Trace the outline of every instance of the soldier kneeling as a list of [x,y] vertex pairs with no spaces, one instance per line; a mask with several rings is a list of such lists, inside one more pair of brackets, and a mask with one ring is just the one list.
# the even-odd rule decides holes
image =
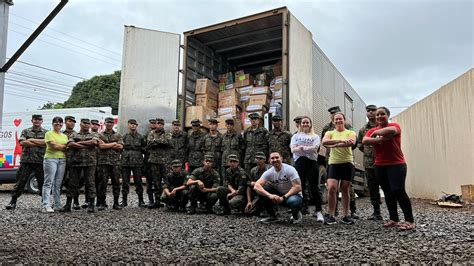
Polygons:
[[220,177],[217,171],[212,168],[214,157],[213,155],[205,155],[203,166],[196,169],[192,172],[186,184],[189,188],[189,198],[191,205],[187,213],[190,214],[195,214],[198,200],[205,205],[207,213],[212,213],[212,208],[217,201],[217,196],[216,192],[218,187],[220,183]]
[[161,196],[161,201],[165,203],[168,207],[173,209],[176,211],[185,212],[188,199],[188,192],[186,184],[186,178],[187,174],[182,168],[182,162],[179,160],[173,160],[171,164],[172,168],[172,172],[168,173],[164,180],[164,188],[163,192]]
[[219,199],[220,207],[215,205],[214,212],[219,215],[226,215],[231,214],[231,209],[235,210],[241,214],[246,206],[248,200],[246,196],[246,192],[248,181],[248,176],[244,169],[239,166],[239,159],[237,155],[231,154],[226,158],[229,164],[229,168],[225,172],[225,179],[224,186],[220,186],[217,191],[217,195]]

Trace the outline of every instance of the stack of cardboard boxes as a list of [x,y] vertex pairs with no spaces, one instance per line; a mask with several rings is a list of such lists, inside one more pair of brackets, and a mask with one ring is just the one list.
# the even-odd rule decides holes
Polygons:
[[[186,120],[185,126],[190,127],[190,121],[197,118],[203,122],[203,126],[208,127],[207,119],[214,117],[218,118],[220,131],[225,131],[225,120],[232,117],[236,123],[234,127],[238,132],[250,126],[249,114],[254,112],[258,113],[263,117],[267,112],[275,113],[277,108],[281,107],[282,97],[282,87],[281,64],[277,64],[266,70],[262,68],[262,70],[267,72],[258,74],[254,76],[247,74],[242,70],[226,73],[219,75],[219,83],[218,85],[208,79],[198,79],[196,82],[196,106],[187,107]],[[271,76],[277,76],[270,82]],[[274,75],[270,75],[273,70]]]

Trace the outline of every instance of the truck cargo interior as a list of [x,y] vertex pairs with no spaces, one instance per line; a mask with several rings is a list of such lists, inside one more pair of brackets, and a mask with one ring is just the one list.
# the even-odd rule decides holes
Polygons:
[[194,91],[196,78],[208,78],[218,83],[218,75],[231,71],[231,72],[242,70],[250,75],[254,75],[262,72],[262,67],[268,67],[275,64],[282,59],[283,35],[283,16],[281,12],[274,15],[259,18],[236,22],[230,26],[219,27],[219,25],[209,27],[202,29],[197,33],[190,31],[184,33],[185,37],[186,53],[185,63],[186,67],[186,77],[185,84],[187,105],[193,105],[195,97]]

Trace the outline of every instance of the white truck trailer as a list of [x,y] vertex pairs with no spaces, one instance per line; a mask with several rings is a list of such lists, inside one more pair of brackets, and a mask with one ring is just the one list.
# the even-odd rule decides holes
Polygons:
[[[363,126],[366,121],[365,103],[314,41],[312,33],[285,7],[272,10],[184,32],[184,41],[181,45],[181,35],[125,25],[122,73],[119,106],[119,131],[125,132],[128,118],[138,119],[143,133],[149,118],[162,117],[168,123],[178,117],[185,121],[185,107],[195,103],[195,83],[197,78],[207,78],[217,82],[219,74],[242,69],[249,73],[260,67],[282,61],[283,95],[282,113],[285,127],[295,132],[293,118],[300,115],[312,116],[315,132],[321,134],[322,129],[329,121],[328,108],[338,105],[352,123],[356,131]],[[363,170],[361,151],[355,150],[355,165],[357,169]],[[321,149],[321,159],[324,160],[324,149]],[[180,61],[180,46],[184,55]]]

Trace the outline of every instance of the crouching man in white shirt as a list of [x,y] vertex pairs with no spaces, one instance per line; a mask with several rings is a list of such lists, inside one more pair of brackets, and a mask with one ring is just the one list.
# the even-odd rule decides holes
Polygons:
[[282,156],[277,152],[272,152],[270,155],[270,162],[273,167],[264,172],[260,178],[255,183],[254,189],[261,197],[261,201],[262,207],[266,209],[269,215],[269,217],[260,220],[261,223],[269,224],[278,221],[274,207],[278,204],[283,204],[287,206],[291,209],[292,216],[290,218],[290,223],[295,224],[301,223],[302,219],[302,215],[301,211],[302,207],[302,202],[301,183],[300,178],[295,168],[282,162]]

